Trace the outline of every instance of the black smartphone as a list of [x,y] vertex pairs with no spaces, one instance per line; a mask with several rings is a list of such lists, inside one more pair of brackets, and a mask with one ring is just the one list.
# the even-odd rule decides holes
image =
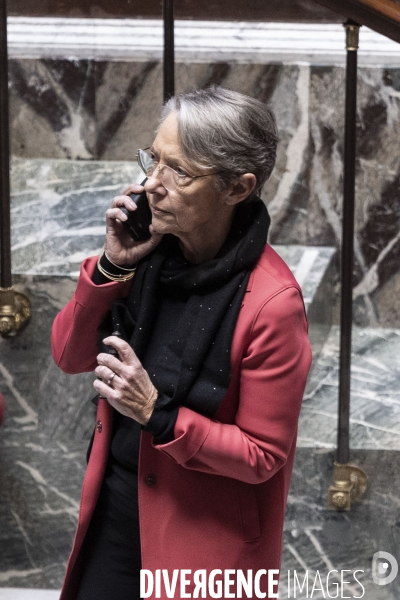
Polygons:
[[[121,208],[122,212],[127,215],[128,219],[122,223],[126,227],[132,238],[136,241],[143,241],[148,240],[151,236],[149,229],[152,219],[152,214],[149,205],[146,193],[144,190],[141,194],[129,194],[130,198],[134,201],[137,207],[136,211],[131,211],[122,206]],[[147,177],[140,185],[144,185],[147,180]]]

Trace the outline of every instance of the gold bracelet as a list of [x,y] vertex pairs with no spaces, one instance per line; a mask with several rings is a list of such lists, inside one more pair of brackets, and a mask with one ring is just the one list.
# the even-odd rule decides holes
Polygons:
[[108,279],[112,281],[120,282],[124,282],[129,280],[133,278],[135,274],[135,270],[131,271],[129,274],[125,275],[126,274],[114,275],[107,272],[106,272],[100,264],[100,256],[97,263],[97,267],[101,274],[102,274]]
[[131,272],[136,270],[136,267],[130,268],[128,269],[114,263],[110,260],[105,251],[103,251],[103,254],[108,261],[115,267],[124,271]]
[[108,279],[115,282],[124,282],[128,281],[134,277],[135,272],[133,272],[128,275],[119,275],[115,276],[108,273],[99,265],[98,266],[99,270],[101,274],[102,274]]

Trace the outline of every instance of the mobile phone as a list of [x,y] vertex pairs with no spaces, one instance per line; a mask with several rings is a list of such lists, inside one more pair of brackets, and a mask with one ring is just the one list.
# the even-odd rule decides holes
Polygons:
[[[152,236],[148,228],[152,221],[152,214],[149,205],[146,192],[144,191],[140,194],[131,194],[129,195],[137,207],[135,211],[131,211],[122,206],[121,208],[122,212],[127,215],[128,219],[122,223],[126,228],[131,236],[136,241],[143,241],[147,240]],[[147,180],[147,177],[140,185],[144,185]]]

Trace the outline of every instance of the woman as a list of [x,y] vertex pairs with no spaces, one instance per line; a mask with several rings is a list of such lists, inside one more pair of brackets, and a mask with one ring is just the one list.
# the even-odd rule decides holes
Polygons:
[[[288,268],[266,242],[270,216],[255,193],[269,177],[275,161],[277,134],[273,115],[261,102],[218,87],[174,97],[166,105],[151,150],[138,152],[148,179],[144,186],[152,212],[151,239],[145,242],[133,242],[122,225],[126,217],[120,207],[136,210],[127,194],[144,190],[136,184],[114,199],[106,215],[106,234],[103,257],[88,258],[83,264],[75,296],[56,318],[53,330],[53,355],[60,368],[70,373],[94,370],[99,378],[93,383],[99,395],[97,421],[82,494],[78,527],[63,588],[61,600],[139,599],[139,569],[146,573],[141,593],[147,597],[237,597],[240,573],[251,569],[256,576],[243,597],[276,597],[276,585],[264,571],[280,568],[284,512],[294,457],[298,415],[311,358],[304,307],[300,289]],[[216,579],[229,573],[223,596],[215,596]],[[105,345],[114,349],[118,356],[98,351],[99,327]],[[177,572],[176,590],[167,591]],[[109,335],[117,326],[122,337]]]

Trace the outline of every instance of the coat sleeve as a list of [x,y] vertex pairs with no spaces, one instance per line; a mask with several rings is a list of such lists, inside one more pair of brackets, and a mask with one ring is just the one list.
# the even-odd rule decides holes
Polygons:
[[97,340],[97,331],[112,302],[127,295],[132,281],[122,282],[112,282],[101,285],[95,285],[91,280],[98,257],[91,257],[83,261],[77,286],[74,296],[56,317],[53,324],[51,337],[53,358],[58,366],[66,373],[73,374],[94,370],[97,365],[96,357],[98,353]]
[[184,467],[205,472],[229,477],[250,483],[260,483],[272,477],[286,461],[295,439],[302,398],[311,362],[311,351],[307,333],[307,323],[300,291],[294,287],[288,287],[264,303],[260,308],[254,321],[249,339],[245,346],[240,368],[239,406],[233,424],[222,423],[203,416],[186,407],[180,407],[174,431],[175,439],[167,444],[153,445]]

